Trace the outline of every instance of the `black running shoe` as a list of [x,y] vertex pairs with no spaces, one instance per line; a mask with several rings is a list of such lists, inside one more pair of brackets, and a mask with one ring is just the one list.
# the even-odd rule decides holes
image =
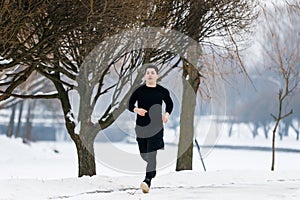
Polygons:
[[141,188],[143,193],[148,193],[150,189],[151,183],[151,179],[147,178],[145,178],[145,179],[140,185]]

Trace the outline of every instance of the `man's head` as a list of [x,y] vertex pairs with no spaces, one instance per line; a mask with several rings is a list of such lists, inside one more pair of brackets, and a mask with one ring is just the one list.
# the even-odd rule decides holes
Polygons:
[[145,77],[144,75],[146,82],[146,84],[149,85],[155,86],[158,78],[159,77],[158,72],[158,68],[153,64],[147,64],[145,68]]
[[150,64],[145,64],[145,73],[146,73],[148,69],[154,69],[157,75],[158,73],[158,67],[156,65],[149,63]]

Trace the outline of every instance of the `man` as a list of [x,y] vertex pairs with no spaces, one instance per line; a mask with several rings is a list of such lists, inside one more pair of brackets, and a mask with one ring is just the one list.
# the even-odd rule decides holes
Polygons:
[[[144,180],[141,184],[141,188],[144,193],[148,193],[151,185],[151,180],[155,177],[156,173],[156,162],[157,150],[164,148],[163,133],[163,123],[167,122],[171,113],[173,109],[173,102],[171,98],[168,90],[157,83],[158,76],[158,68],[152,64],[148,64],[145,68],[145,74],[144,76],[146,83],[137,88],[133,93],[130,98],[129,103],[129,110],[137,114],[135,131],[136,133],[136,138],[141,156],[143,160],[147,162],[146,171],[146,176]],[[165,112],[162,116],[162,102],[166,103],[165,104]],[[137,106],[134,105],[137,101]]]

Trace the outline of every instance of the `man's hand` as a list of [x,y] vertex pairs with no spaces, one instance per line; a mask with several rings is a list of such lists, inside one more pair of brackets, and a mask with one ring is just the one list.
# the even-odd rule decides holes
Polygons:
[[148,111],[142,108],[134,108],[134,112],[141,116],[145,116],[145,112],[146,114],[147,112]]
[[167,112],[166,111],[165,115],[162,116],[162,120],[164,124],[165,123],[168,121],[169,117],[170,114]]

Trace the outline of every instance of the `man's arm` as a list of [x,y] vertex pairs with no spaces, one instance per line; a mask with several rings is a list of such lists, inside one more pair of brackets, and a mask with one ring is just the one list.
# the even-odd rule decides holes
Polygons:
[[146,113],[148,112],[144,109],[136,107],[135,104],[137,100],[138,95],[137,94],[137,90],[135,90],[131,96],[129,100],[129,104],[128,107],[129,111],[136,113],[141,116],[145,116],[145,112]]
[[137,90],[135,90],[130,97],[128,104],[128,110],[132,112],[134,112],[135,107],[136,109],[135,104],[137,100]]
[[134,112],[141,116],[145,116],[145,112],[146,114],[147,112],[148,111],[142,108],[139,108],[135,107],[133,110]]
[[164,114],[162,119],[165,124],[168,120],[171,113],[173,109],[173,102],[170,96],[170,94],[168,90],[166,90],[166,94],[165,95],[164,100],[166,107],[166,113]]
[[166,106],[165,110],[167,114],[168,113],[170,115],[173,109],[173,102],[170,96],[169,91],[167,91],[165,97],[164,96],[164,101]]
[[163,116],[162,119],[163,123],[167,123],[168,120],[170,115],[167,111]]

